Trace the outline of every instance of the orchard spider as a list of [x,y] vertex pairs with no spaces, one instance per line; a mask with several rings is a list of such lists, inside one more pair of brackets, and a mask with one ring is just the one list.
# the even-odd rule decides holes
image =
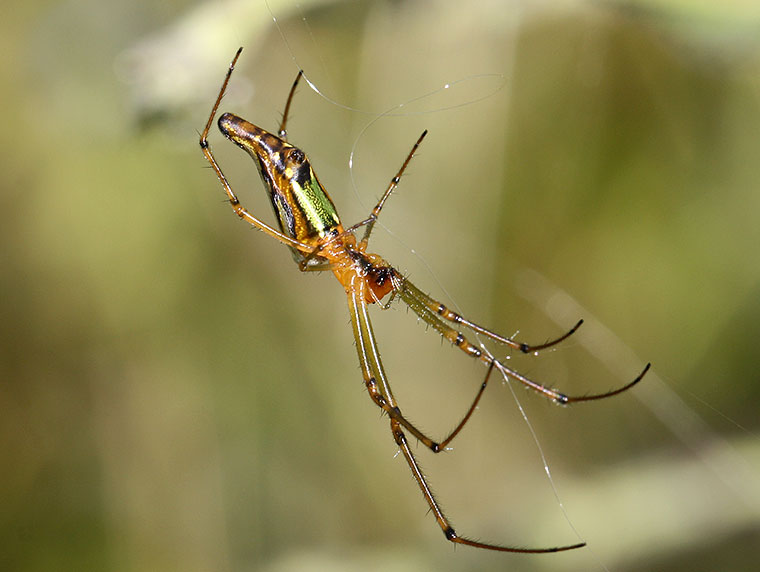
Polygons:
[[[410,434],[434,453],[440,453],[456,437],[470,418],[479,402],[494,369],[559,404],[566,404],[607,398],[626,391],[638,383],[649,369],[649,365],[630,383],[612,391],[593,395],[570,396],[532,380],[498,361],[488,350],[474,345],[455,327],[462,327],[523,353],[537,352],[562,342],[580,327],[582,320],[561,337],[543,344],[529,345],[501,336],[470,321],[424,293],[377,254],[367,252],[370,235],[385,203],[397,186],[404,172],[428,131],[422,133],[380,199],[367,218],[347,228],[343,227],[334,204],[316,176],[304,152],[287,142],[286,125],[293,97],[302,72],[298,73],[289,93],[277,136],[227,112],[219,116],[218,125],[222,134],[251,155],[255,160],[271,201],[280,228],[274,228],[249,212],[242,206],[213,155],[207,140],[212,123],[242,49],[240,47],[231,63],[200,139],[201,150],[221,182],[232,208],[240,218],[289,247],[301,271],[332,271],[346,293],[353,332],[364,382],[372,401],[388,415],[391,432],[438,524],[448,541],[478,548],[507,552],[534,553],[558,552],[583,547],[585,543],[549,548],[518,548],[476,541],[458,534],[443,513],[410,447],[406,434]],[[387,296],[388,302],[397,297],[444,338],[468,356],[481,362],[488,368],[485,377],[464,417],[449,435],[438,442],[428,437],[404,416],[394,397],[384,369],[368,312],[368,305],[382,301]],[[363,228],[363,236],[358,242],[354,232]]]

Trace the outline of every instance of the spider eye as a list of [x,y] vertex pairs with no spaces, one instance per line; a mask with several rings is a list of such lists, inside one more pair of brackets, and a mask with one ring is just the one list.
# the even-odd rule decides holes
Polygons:
[[289,153],[288,158],[294,165],[298,166],[304,163],[306,159],[304,152],[297,148],[293,148]]

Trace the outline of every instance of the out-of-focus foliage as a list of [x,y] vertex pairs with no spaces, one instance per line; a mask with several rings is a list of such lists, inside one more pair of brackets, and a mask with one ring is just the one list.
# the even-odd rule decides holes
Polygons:
[[[597,570],[636,571],[755,570],[760,542],[757,341],[760,337],[760,15],[756,2],[345,2],[250,1],[165,3],[88,1],[13,3],[0,22],[0,77],[3,106],[0,249],[0,567],[9,570]],[[481,323],[534,342],[558,335],[582,316],[586,329],[555,351],[510,360],[518,369],[571,393],[602,391],[631,379],[646,360],[655,366],[641,387],[608,401],[562,408],[515,388],[540,442],[571,523],[592,548],[544,557],[496,554],[452,547],[443,540],[360,379],[342,292],[330,275],[300,275],[286,249],[235,220],[196,144],[229,60],[240,44],[246,47],[223,106],[270,130],[276,128],[289,86],[299,67],[330,102],[303,85],[294,101],[289,138],[306,151],[348,224],[364,217],[424,127],[431,132],[385,211],[373,246],[420,285]],[[494,383],[468,428],[445,455],[418,454],[444,506],[460,532],[504,544],[549,546],[577,542],[547,480],[536,445],[507,384]],[[485,372],[442,343],[397,306],[372,315],[395,392],[411,418],[437,436],[454,427]],[[211,145],[246,205],[269,221],[271,214],[253,163],[214,132]]]

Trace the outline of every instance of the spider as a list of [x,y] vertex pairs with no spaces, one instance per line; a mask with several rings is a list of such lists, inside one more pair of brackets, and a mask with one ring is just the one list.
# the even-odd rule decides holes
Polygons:
[[[215,172],[235,213],[242,219],[285,245],[291,250],[300,271],[331,271],[345,290],[352,327],[364,383],[373,403],[387,414],[393,438],[411,470],[412,474],[446,539],[454,543],[490,550],[521,553],[544,553],[564,551],[583,547],[586,543],[547,548],[514,547],[477,541],[457,533],[440,507],[410,447],[407,432],[434,453],[442,452],[461,431],[476,409],[494,369],[560,405],[602,399],[622,393],[637,384],[648,371],[650,364],[630,383],[609,392],[582,396],[570,396],[530,379],[499,361],[488,350],[472,344],[456,327],[462,327],[522,353],[534,353],[560,343],[574,333],[582,323],[582,319],[564,335],[543,344],[531,345],[502,336],[476,324],[424,293],[381,257],[367,251],[370,235],[385,203],[397,186],[404,172],[428,131],[422,133],[368,217],[347,228],[342,225],[335,206],[314,172],[304,152],[287,141],[286,123],[295,91],[303,72],[299,71],[288,95],[277,136],[230,113],[223,113],[218,120],[218,126],[225,137],[250,154],[255,161],[270,198],[280,228],[275,228],[264,222],[243,207],[214,157],[207,138],[242,48],[234,56],[200,138],[200,148]],[[368,306],[375,303],[386,309],[396,296],[421,319],[466,355],[483,363],[488,371],[465,415],[451,433],[439,442],[430,438],[409,421],[397,403],[385,372],[368,312]],[[357,240],[355,233],[363,228],[363,237]]]

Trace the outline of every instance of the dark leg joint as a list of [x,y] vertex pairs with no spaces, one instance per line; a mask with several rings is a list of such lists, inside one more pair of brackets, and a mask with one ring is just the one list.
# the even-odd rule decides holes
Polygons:
[[458,537],[454,530],[451,526],[449,526],[443,531],[445,536],[447,540],[452,541],[456,541],[454,540]]

